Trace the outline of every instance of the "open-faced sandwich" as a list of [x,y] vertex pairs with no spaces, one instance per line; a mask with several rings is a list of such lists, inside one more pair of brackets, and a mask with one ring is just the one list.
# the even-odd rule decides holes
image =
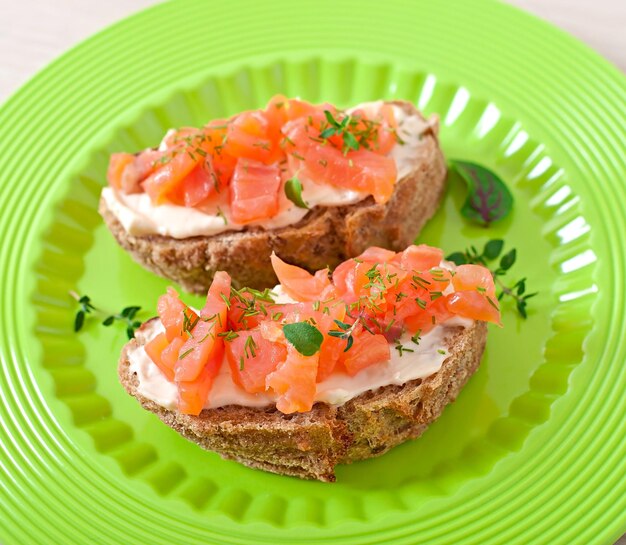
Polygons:
[[492,275],[488,269],[477,265],[457,265],[444,261],[442,250],[423,245],[411,246],[399,253],[375,247],[340,264],[330,276],[327,268],[311,274],[272,255],[271,262],[280,283],[273,290],[235,289],[227,272],[216,272],[203,309],[188,308],[171,288],[158,300],[158,317],[146,322],[122,351],[118,374],[125,389],[146,408],[191,441],[249,466],[278,473],[333,482],[335,465],[380,455],[396,445],[421,434],[455,398],[479,364],[486,343],[487,322],[499,323],[500,318]]
[[167,132],[159,147],[135,154],[117,153],[111,157],[108,173],[109,186],[103,189],[99,210],[119,244],[147,269],[181,284],[188,292],[205,293],[217,270],[228,272],[235,287],[249,286],[259,289],[273,286],[277,281],[269,259],[272,252],[310,271],[336,265],[374,245],[400,250],[410,245],[426,221],[433,215],[443,194],[447,168],[437,139],[438,119],[426,120],[411,103],[399,101],[366,103],[344,111],[329,104],[316,105],[279,96],[272,99],[265,109],[244,112],[226,120],[215,120],[200,128],[184,128]]

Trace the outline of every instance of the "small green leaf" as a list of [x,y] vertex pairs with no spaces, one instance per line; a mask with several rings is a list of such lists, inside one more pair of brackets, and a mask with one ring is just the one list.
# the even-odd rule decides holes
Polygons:
[[344,144],[349,148],[353,150],[358,150],[359,148],[359,144],[354,135],[349,132],[344,132],[343,134],[344,140]]
[[516,258],[516,249],[513,249],[503,256],[500,261],[500,269],[505,271],[511,268],[515,262]]
[[302,185],[298,178],[294,177],[286,181],[285,186],[285,193],[288,199],[300,208],[308,209],[309,207],[302,197]]
[[451,261],[457,265],[462,265],[467,263],[467,259],[466,255],[462,252],[455,252],[444,258],[448,261]]
[[84,323],[85,316],[85,312],[83,310],[79,310],[81,311],[78,311],[75,318],[74,327],[74,331],[77,332],[81,329]]
[[331,126],[338,128],[342,127],[341,126],[337,120],[333,117],[332,113],[328,110],[324,110],[324,114],[326,118],[326,119]]
[[335,319],[334,321],[337,326],[341,329],[345,331],[349,329],[350,329],[351,326],[348,324],[339,320]]
[[526,319],[527,318],[526,305],[525,301],[521,300],[517,300],[517,309],[522,318]]
[[131,307],[126,307],[121,311],[121,315],[122,317],[126,317],[130,319],[132,319],[136,313],[140,310],[141,307],[137,306],[129,306]]
[[108,326],[112,325],[115,319],[115,317],[113,316],[108,316],[102,323],[103,325],[108,327]]
[[347,342],[346,347],[344,350],[344,352],[346,352],[352,347],[353,343],[353,338],[351,334],[347,339]]
[[524,278],[517,283],[517,295],[523,295],[525,292],[526,288],[525,281],[526,279]]
[[491,240],[487,242],[484,248],[483,252],[483,256],[488,259],[492,260],[497,258],[501,253],[505,242],[501,239],[494,239],[496,240]]
[[134,328],[133,328],[129,326],[126,330],[127,336],[129,340],[133,339],[135,337],[135,333]]
[[468,196],[461,210],[463,216],[487,226],[491,223],[507,216],[511,211],[513,204],[513,197],[509,190],[500,177],[490,170],[480,165],[471,162],[452,160],[450,167],[468,184]]
[[323,335],[316,327],[306,322],[298,322],[290,324],[283,325],[283,331],[287,340],[291,343],[298,352],[305,356],[311,356],[318,352],[323,341]]
[[331,136],[335,135],[337,131],[337,129],[333,127],[329,127],[320,133],[320,138],[324,138],[322,139],[328,138]]

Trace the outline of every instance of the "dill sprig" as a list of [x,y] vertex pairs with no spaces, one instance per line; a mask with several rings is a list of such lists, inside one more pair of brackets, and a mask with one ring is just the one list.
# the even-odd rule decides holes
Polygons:
[[76,300],[79,305],[79,310],[76,312],[74,320],[74,331],[77,332],[83,328],[87,315],[95,315],[106,316],[101,323],[107,327],[111,326],[113,323],[118,322],[125,326],[127,335],[129,339],[134,338],[136,329],[141,326],[142,322],[136,319],[136,315],[142,308],[138,306],[132,306],[124,307],[119,313],[113,314],[100,309],[93,305],[90,297],[86,295],[80,295],[73,291],[68,292],[72,298]]
[[398,338],[395,342],[395,346],[394,347],[398,352],[401,357],[403,356],[404,352],[415,352],[415,350],[402,344]]
[[268,317],[268,304],[272,304],[275,302],[271,292],[268,288],[261,291],[246,287],[239,289],[231,288],[231,298],[238,308],[243,311],[238,321],[244,328],[247,328],[247,318],[261,314]]
[[[517,252],[515,247],[503,255],[501,255],[504,248],[504,241],[500,239],[487,241],[481,253],[473,244],[463,252],[459,251],[448,255],[446,259],[458,265],[467,264],[479,264],[489,268],[495,282],[499,286],[500,291],[496,298],[500,301],[505,297],[511,298],[515,303],[518,314],[523,318],[527,319],[527,310],[528,300],[536,296],[539,292],[527,293],[526,277],[519,280],[512,285],[505,284],[502,279],[516,262]],[[499,258],[498,265],[494,268],[490,268],[489,264]],[[490,304],[496,308],[498,308],[494,301],[488,298]]]

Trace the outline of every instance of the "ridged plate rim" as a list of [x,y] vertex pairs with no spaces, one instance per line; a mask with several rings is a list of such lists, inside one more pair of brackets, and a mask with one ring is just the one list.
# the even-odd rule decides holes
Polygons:
[[[550,68],[563,89],[570,80],[578,81],[580,72],[571,70],[568,59],[573,55],[579,65],[595,78],[595,86],[587,88],[571,87],[571,96],[555,105],[555,96],[546,88],[541,92],[522,85],[515,76],[502,88],[519,86],[519,93],[524,92],[526,100],[537,94],[545,100],[542,111],[560,124],[547,128],[542,121],[542,115],[533,110],[526,111],[530,132],[549,142],[558,162],[567,166],[568,171],[596,178],[603,176],[613,184],[614,196],[583,190],[583,204],[590,216],[603,215],[603,222],[597,222],[594,228],[594,243],[602,269],[598,274],[598,281],[612,296],[609,300],[600,292],[594,315],[601,306],[604,318],[616,323],[623,311],[623,286],[619,283],[623,270],[624,254],[617,235],[624,232],[623,181],[624,157],[620,155],[619,142],[620,128],[624,126],[624,105],[618,100],[625,87],[623,77],[587,49],[556,31],[504,6],[482,2],[460,3],[445,7],[419,4],[415,8],[433,16],[433,32],[453,28],[462,36],[463,22],[473,9],[481,9],[483,30],[489,30],[491,39],[500,45],[498,53],[505,59],[510,53],[509,37],[503,30],[507,24],[513,24],[535,54],[543,47],[555,47],[551,60],[541,59],[543,70]],[[620,333],[614,328],[604,332],[594,331],[594,342],[590,344],[598,350],[599,372],[589,373],[589,359],[573,373],[568,399],[557,402],[551,421],[563,416],[565,406],[572,419],[580,418],[581,422],[592,421],[585,432],[596,431],[593,441],[574,446],[558,463],[553,459],[557,452],[561,453],[572,440],[567,434],[571,420],[565,421],[564,426],[544,446],[541,453],[546,454],[546,467],[560,463],[577,452],[581,455],[576,465],[580,467],[593,446],[596,457],[580,473],[597,470],[596,478],[581,482],[577,493],[569,497],[580,497],[583,489],[591,492],[564,515],[558,527],[563,530],[552,542],[557,542],[569,535],[589,536],[593,539],[608,539],[624,528],[620,518],[624,505],[624,480],[617,478],[611,491],[607,491],[608,483],[601,479],[603,472],[619,476],[619,468],[624,466],[624,441],[615,430],[620,431],[620,419],[624,414],[624,399],[617,396],[624,383],[624,369],[608,365],[606,354],[610,350],[618,362],[623,361],[624,340],[615,338]],[[68,86],[73,75],[64,70],[81,58],[85,59],[121,36],[133,36],[134,25],[143,20],[154,24],[153,30],[159,29],[157,24],[181,24],[186,29],[195,22],[189,12],[200,7],[200,2],[179,2],[156,7],[117,25],[85,43],[53,64],[11,99],[0,112],[0,137],[7,138],[9,145],[0,159],[3,172],[16,172],[11,168],[19,154],[11,156],[8,151],[21,142],[11,131],[12,126],[32,127],[43,132],[50,130],[56,120],[46,117],[34,118],[43,95],[62,82]],[[71,455],[71,445],[64,444],[65,437],[62,430],[55,429],[53,417],[46,415],[46,404],[38,398],[37,387],[27,369],[21,368],[14,358],[15,348],[28,342],[28,334],[16,327],[14,295],[7,292],[3,307],[2,353],[6,376],[11,378],[2,394],[5,402],[1,418],[7,429],[22,437],[23,445],[16,450],[20,456],[26,454],[19,448],[31,447],[34,459],[51,455],[53,447],[59,449],[55,456]],[[30,244],[18,219],[5,214],[0,225],[6,239],[16,241],[14,245],[3,245],[1,262],[20,264],[28,247],[16,243]],[[21,420],[9,401],[9,397],[40,408],[38,428],[31,422]],[[5,490],[16,490],[16,476],[6,469],[13,463],[13,452],[4,449],[1,468],[6,471]],[[407,525],[389,532],[387,536],[395,536],[399,542],[416,536],[414,525]],[[26,283],[13,269],[7,273],[6,268],[1,272],[5,283],[12,280],[17,292],[21,293]],[[17,201],[19,211],[19,198],[8,183],[1,183],[2,201],[11,205]],[[330,50],[351,50],[353,45],[343,41],[343,37],[334,35],[324,47]],[[562,496],[553,492],[555,483],[551,482],[538,497],[553,502]],[[451,59],[439,59],[437,74],[451,70]],[[49,432],[57,443],[46,447],[36,442]],[[437,534],[441,530],[428,524],[419,528],[424,536]],[[48,484],[31,496],[36,499],[46,488],[61,485],[53,475]],[[510,102],[523,110],[521,94],[510,92]],[[137,529],[121,519],[119,530],[124,527],[128,534],[138,536]],[[55,164],[48,170],[47,176],[61,175],[64,167]],[[545,427],[524,445],[524,450],[546,434]],[[97,527],[110,531],[109,527],[93,516],[90,521]],[[555,482],[562,482],[566,475],[571,475],[571,467],[565,467]],[[335,7],[335,11],[342,11],[338,20],[350,14],[345,6]],[[532,74],[527,56],[517,61]],[[68,165],[72,164],[69,147],[64,155],[59,155],[58,162],[69,157]],[[304,49],[310,46],[310,35],[301,35]],[[67,102],[59,107],[57,122],[62,119]],[[511,63],[500,65],[500,75],[506,74]],[[77,540],[85,530],[74,524]],[[394,13],[399,13],[400,5],[393,4],[388,8]],[[181,82],[184,78],[173,71],[169,76]],[[571,400],[572,391],[582,392],[579,399]],[[589,390],[594,391],[598,385],[596,398],[589,400]],[[537,528],[527,528],[527,536],[536,535]],[[465,72],[465,78],[471,86],[474,76]],[[35,171],[19,171],[26,178],[31,177]],[[587,391],[578,390],[586,381],[591,385]],[[586,139],[579,138],[581,129],[587,129]],[[251,5],[247,15],[251,20],[255,10]],[[49,99],[63,99],[62,91],[55,97],[49,95]],[[6,437],[5,446],[13,444],[11,437]],[[25,467],[35,462],[24,457]],[[315,20],[315,13],[307,13],[307,19]],[[232,533],[229,538],[235,543],[239,539]],[[559,447],[546,453],[556,441]],[[492,534],[484,538],[494,540],[499,537]],[[163,529],[162,538],[166,538],[169,529]],[[284,24],[277,13],[276,24]],[[108,495],[117,492],[113,489],[102,493]],[[199,538],[200,534],[190,534],[190,538]],[[467,43],[468,50],[478,46]],[[402,34],[401,25],[398,21],[398,33]],[[15,421],[20,423],[18,429],[13,428]],[[570,521],[566,531],[564,520]],[[591,522],[591,514],[598,514]],[[13,532],[7,527],[7,536]],[[394,41],[389,35],[389,45]],[[583,507],[589,507],[583,515]],[[37,127],[36,120],[43,122]],[[606,493],[597,500],[602,491]],[[436,516],[431,522],[436,525]],[[124,44],[132,43],[132,38]]]

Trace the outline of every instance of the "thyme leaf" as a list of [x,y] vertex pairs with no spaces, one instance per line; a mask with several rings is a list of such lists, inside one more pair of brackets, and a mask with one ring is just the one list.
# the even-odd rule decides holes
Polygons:
[[303,187],[302,184],[298,178],[294,176],[285,182],[284,190],[286,195],[289,200],[295,204],[299,208],[309,209],[308,204],[304,200],[302,196],[302,191]]
[[283,331],[288,342],[291,343],[298,352],[305,356],[311,356],[319,351],[324,338],[322,333],[313,325],[307,322],[295,322],[297,323],[285,324],[283,327]]
[[125,307],[118,313],[114,314],[100,309],[95,306],[89,296],[85,295],[81,295],[71,290],[69,294],[78,304],[79,308],[75,314],[73,326],[75,332],[80,331],[84,326],[88,315],[93,315],[106,316],[101,322],[103,326],[108,327],[118,322],[125,326],[126,332],[129,339],[134,338],[136,329],[141,326],[142,322],[135,319],[136,315],[142,308],[138,306],[129,306]]
[[[457,265],[470,264],[478,264],[488,267],[496,284],[500,289],[496,299],[500,302],[505,296],[513,300],[517,312],[523,319],[527,319],[527,312],[528,300],[536,296],[539,292],[527,293],[526,277],[522,278],[512,285],[508,285],[502,279],[509,271],[517,261],[517,252],[515,247],[501,256],[505,244],[502,239],[494,239],[488,241],[480,252],[473,244],[463,251],[454,252],[445,258]],[[489,304],[499,310],[498,304],[490,297],[486,296],[484,288],[476,290],[486,297]],[[489,268],[489,263],[499,259],[497,267]]]

